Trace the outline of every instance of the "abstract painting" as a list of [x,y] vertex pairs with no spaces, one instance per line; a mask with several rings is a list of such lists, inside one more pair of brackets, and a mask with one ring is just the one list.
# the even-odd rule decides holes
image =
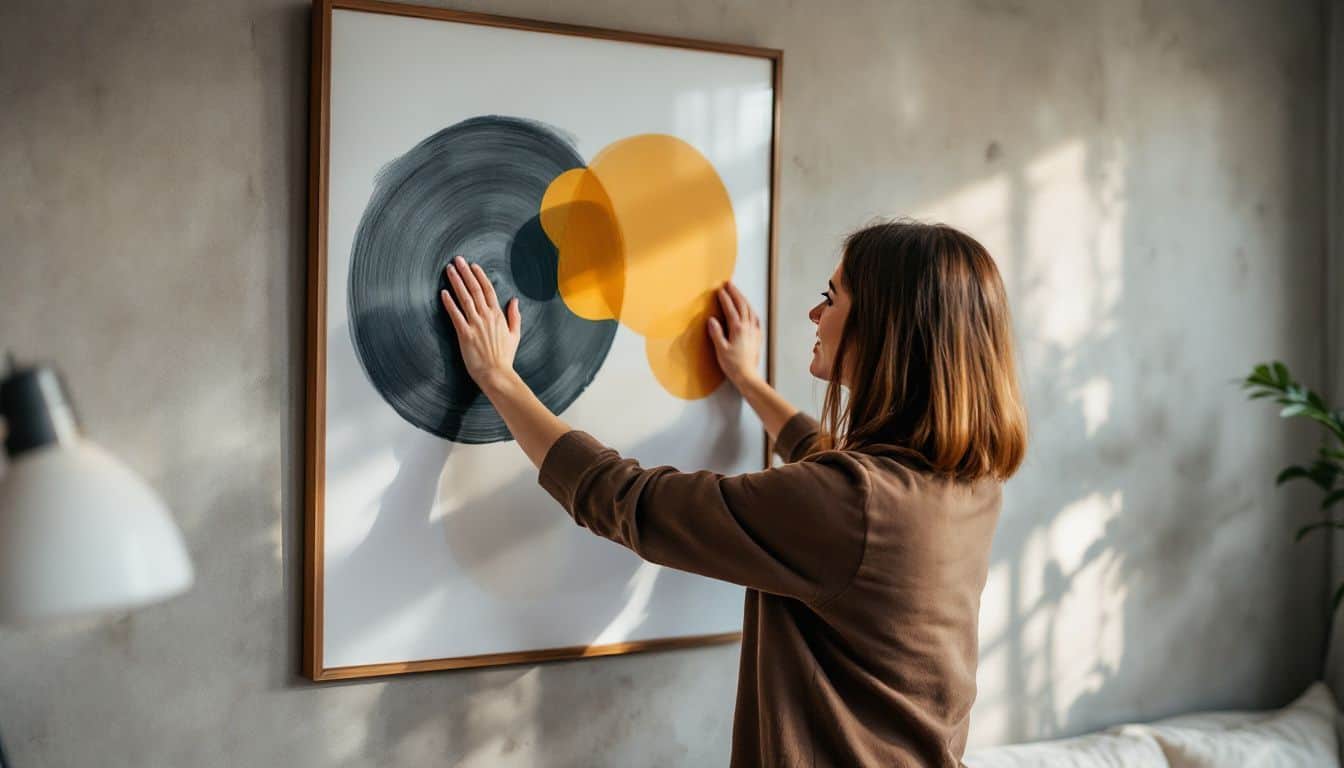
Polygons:
[[553,413],[645,464],[741,473],[765,465],[765,435],[716,365],[704,324],[718,309],[714,290],[727,279],[739,284],[770,328],[780,53],[776,51],[372,2],[319,2],[314,9],[305,619],[304,672],[318,680],[602,655],[734,640],[741,627],[741,588],[651,565],[579,528],[537,484],[535,471],[462,365],[455,334],[438,298],[447,261],[458,254],[483,267],[503,302],[518,297],[524,330],[514,367]]

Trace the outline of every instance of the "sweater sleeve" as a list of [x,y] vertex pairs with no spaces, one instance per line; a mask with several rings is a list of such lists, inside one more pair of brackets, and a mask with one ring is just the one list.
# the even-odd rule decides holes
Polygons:
[[581,431],[570,431],[558,439],[543,460],[538,483],[567,509],[577,524],[626,547],[647,561],[816,604],[825,601],[848,585],[864,553],[870,481],[865,468],[852,457],[840,452],[823,452],[804,461],[751,473],[728,476],[708,471],[682,472],[666,466],[645,469]]
[[774,446],[774,451],[786,462],[799,461],[811,451],[818,441],[819,425],[814,418],[801,411],[790,418],[781,428]]

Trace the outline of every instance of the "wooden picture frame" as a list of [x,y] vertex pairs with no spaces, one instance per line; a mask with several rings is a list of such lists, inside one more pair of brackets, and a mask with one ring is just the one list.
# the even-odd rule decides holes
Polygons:
[[[369,0],[315,0],[312,12],[312,57],[310,105],[309,198],[306,354],[305,523],[302,672],[315,682],[445,669],[456,669],[570,659],[730,642],[740,639],[740,632],[551,648],[522,652],[498,653],[386,663],[330,666],[324,658],[324,529],[327,430],[328,256],[331,114],[332,17],[335,11],[352,11],[490,27],[738,55],[768,60],[772,71],[773,98],[770,136],[767,308],[767,316],[773,324],[776,273],[780,103],[782,51],[772,49],[629,32]],[[774,339],[766,328],[765,368],[769,381],[774,381]],[[770,466],[770,443],[766,437],[764,466]]]

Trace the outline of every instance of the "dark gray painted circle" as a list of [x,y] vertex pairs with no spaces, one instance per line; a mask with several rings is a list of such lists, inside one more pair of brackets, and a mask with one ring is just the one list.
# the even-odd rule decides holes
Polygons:
[[381,171],[356,233],[349,271],[348,304],[352,342],[361,366],[376,390],[404,419],[419,428],[456,442],[478,444],[512,439],[504,423],[465,370],[453,328],[437,292],[448,285],[442,270],[456,254],[481,265],[493,282],[502,305],[517,295],[524,329],[514,368],[555,414],[564,411],[590,383],[604,361],[616,330],[616,321],[588,321],[572,313],[555,291],[557,252],[536,219],[544,192],[555,176],[584,164],[572,145],[554,130],[535,121],[495,116],[467,119],[429,137]]

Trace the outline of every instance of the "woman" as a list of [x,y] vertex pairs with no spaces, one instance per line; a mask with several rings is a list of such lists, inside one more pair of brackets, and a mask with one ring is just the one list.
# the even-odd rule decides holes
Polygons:
[[1008,307],[1000,278],[991,257],[977,241],[948,227],[897,221],[852,233],[821,300],[808,314],[818,331],[809,372],[828,381],[820,425],[789,404],[758,375],[761,322],[740,292],[729,284],[718,291],[725,322],[707,321],[720,366],[762,421],[785,465],[740,476],[643,468],[552,415],[511,368],[521,329],[516,298],[503,311],[483,270],[458,258],[446,270],[458,302],[445,290],[440,297],[455,326],[466,366],[540,473],[539,481],[582,526],[631,549],[646,560],[748,587],[731,759],[733,766],[957,766],[964,751],[975,687],[978,611],[1004,481],[1017,470],[1026,449],[1026,422],[1015,379]]

